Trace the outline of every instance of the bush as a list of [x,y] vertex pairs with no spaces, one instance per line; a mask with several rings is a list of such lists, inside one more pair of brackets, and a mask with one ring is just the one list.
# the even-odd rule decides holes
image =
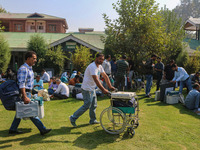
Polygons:
[[185,63],[184,62],[184,67],[186,71],[187,69],[187,73],[190,74],[194,73],[200,70],[200,52],[199,51],[195,51],[191,57],[187,57],[187,59]]
[[9,44],[8,43],[3,36],[3,35],[0,34],[0,72],[5,72],[10,62],[11,57],[11,53],[9,48]]
[[92,54],[90,53],[90,49],[85,47],[86,46],[77,46],[75,50],[75,53],[70,53],[72,54],[71,56],[71,60],[73,64],[75,70],[76,69],[77,71],[84,72],[86,68],[89,64],[90,64],[93,59],[92,57],[91,59]]

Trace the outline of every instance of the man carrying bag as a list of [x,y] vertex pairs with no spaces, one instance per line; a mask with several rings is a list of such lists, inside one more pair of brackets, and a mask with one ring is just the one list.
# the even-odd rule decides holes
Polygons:
[[[25,62],[19,69],[17,75],[18,82],[20,91],[21,91],[22,97],[22,99],[26,105],[27,104],[32,100],[30,100],[31,96],[31,91],[33,87],[34,75],[32,68],[33,64],[34,66],[37,60],[37,56],[35,52],[31,51],[30,51],[26,53],[25,58],[26,61]],[[39,130],[41,135],[43,135],[51,131],[51,129],[46,129],[46,128],[43,124],[38,117],[30,117],[30,119],[35,125]],[[21,120],[20,118],[16,118],[16,116],[15,116],[11,126],[9,130],[9,134],[19,134],[23,132],[17,130],[17,129],[19,125]]]

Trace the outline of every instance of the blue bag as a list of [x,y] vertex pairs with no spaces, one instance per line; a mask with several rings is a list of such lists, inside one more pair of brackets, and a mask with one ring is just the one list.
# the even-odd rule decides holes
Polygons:
[[16,81],[12,80],[7,80],[7,81],[1,84],[0,85],[0,98],[2,102],[2,103],[6,110],[15,110],[15,102],[21,101],[20,94],[20,90],[18,84],[17,85]]

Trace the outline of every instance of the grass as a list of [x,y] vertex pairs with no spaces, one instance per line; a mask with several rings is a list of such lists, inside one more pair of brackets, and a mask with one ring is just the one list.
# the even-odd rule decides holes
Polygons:
[[[168,105],[159,101],[154,101],[154,94],[152,99],[148,98],[144,98],[144,91],[142,91],[138,94],[140,101],[139,126],[135,131],[135,136],[132,138],[128,138],[126,131],[120,135],[110,135],[105,132],[100,125],[89,125],[89,113],[88,111],[79,118],[76,122],[78,126],[77,128],[72,128],[68,117],[81,106],[83,102],[72,98],[65,100],[56,100],[45,102],[45,116],[42,120],[46,127],[54,129],[50,133],[44,136],[41,136],[36,128],[30,120],[26,121],[22,120],[19,126],[19,129],[25,132],[24,134],[12,136],[8,135],[8,130],[14,118],[15,112],[5,110],[1,103],[0,106],[0,149],[13,149],[18,150],[24,149],[28,150],[59,149],[76,149],[98,149],[103,150],[112,149],[110,150],[118,149],[135,150],[133,149],[142,150],[148,149],[177,150],[182,150],[187,149],[195,150],[200,149],[200,145],[199,141],[200,135],[200,116],[199,116],[183,107],[181,104],[172,105]],[[102,111],[110,105],[109,99],[107,97],[103,98],[98,98],[98,105],[96,114],[98,119]],[[154,93],[155,89],[153,89],[152,94]]]

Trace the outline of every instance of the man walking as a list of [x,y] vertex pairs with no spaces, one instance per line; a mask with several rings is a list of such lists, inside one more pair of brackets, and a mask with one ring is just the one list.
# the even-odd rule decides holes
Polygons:
[[[111,74],[111,63],[110,65],[111,56],[109,55],[108,54],[105,58],[104,63],[103,61],[102,66],[105,72],[109,78],[112,85],[113,81]],[[107,90],[108,88],[106,84],[105,79],[103,82],[103,85]]]
[[161,61],[161,58],[159,57],[157,57],[157,63],[155,65],[155,69],[157,77],[157,82],[156,83],[157,87],[156,91],[158,91],[160,86],[160,82],[162,78],[163,75],[164,65]]
[[84,103],[71,117],[70,115],[70,121],[73,126],[76,127],[76,121],[83,113],[89,109],[89,113],[90,119],[89,123],[91,124],[95,124],[99,123],[96,119],[96,113],[95,113],[97,105],[97,100],[95,88],[97,86],[101,89],[104,94],[108,94],[108,90],[103,87],[99,79],[100,75],[102,75],[106,82],[108,86],[111,90],[113,90],[115,89],[111,84],[107,75],[104,71],[103,67],[100,65],[103,63],[104,59],[104,55],[102,54],[97,54],[94,62],[89,65],[85,70],[83,82],[81,87],[82,89],[82,91]]
[[155,65],[154,66],[154,62],[157,56],[154,54],[150,56],[152,57],[148,60],[147,61],[145,65],[146,73],[146,81],[147,79],[146,86],[146,92],[145,90],[146,95],[144,96],[149,97],[151,97],[150,93],[153,80],[153,69]]
[[119,89],[124,91],[125,87],[125,77],[128,70],[128,66],[129,66],[128,62],[126,60],[126,55],[123,55],[120,61],[119,59],[117,62],[117,69],[116,78],[115,87]]
[[[22,95],[22,99],[26,105],[27,104],[30,102],[31,95],[31,91],[33,87],[34,78],[34,74],[32,68],[32,66],[36,64],[37,58],[36,53],[32,51],[30,51],[26,53],[25,58],[26,61],[25,62],[19,69],[17,75],[18,82],[20,90],[21,90]],[[39,130],[41,135],[43,135],[51,131],[51,129],[46,129],[46,128],[43,124],[38,117],[30,117],[30,119],[35,125]],[[21,120],[20,118],[16,118],[16,115],[9,130],[9,134],[19,134],[23,132],[17,130],[17,129],[19,125]]]

